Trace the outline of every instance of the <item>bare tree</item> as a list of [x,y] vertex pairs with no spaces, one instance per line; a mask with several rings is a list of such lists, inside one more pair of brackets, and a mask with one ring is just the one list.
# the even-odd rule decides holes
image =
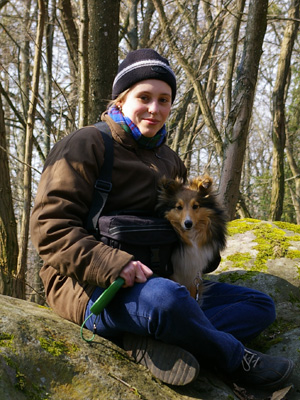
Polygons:
[[24,192],[21,227],[19,251],[17,267],[17,280],[16,297],[21,298],[25,298],[25,275],[27,260],[27,251],[29,232],[29,224],[31,201],[31,182],[32,174],[31,165],[33,141],[33,134],[36,108],[38,96],[38,90],[40,70],[41,61],[42,43],[45,19],[45,5],[43,0],[38,0],[39,14],[38,19],[35,54],[34,59],[34,65],[32,81],[32,90],[26,126],[25,157],[24,177],[23,181],[24,187]]
[[249,6],[248,18],[242,59],[237,71],[237,81],[234,92],[232,105],[225,131],[224,155],[222,171],[219,189],[220,195],[227,210],[229,219],[233,219],[235,215],[236,207],[239,197],[239,189],[250,120],[252,111],[259,64],[262,51],[262,46],[267,24],[267,18],[268,0],[262,0],[258,1],[252,0]]
[[2,101],[2,97],[0,93],[0,205],[1,203],[0,212],[0,293],[6,295],[15,296],[14,289],[14,278],[16,275],[16,268],[18,251],[17,228],[13,207],[12,193],[11,189],[6,141],[6,134]]
[[277,75],[273,95],[273,128],[272,132],[273,146],[272,190],[270,216],[271,220],[276,220],[280,221],[283,209],[283,202],[285,189],[284,172],[284,154],[286,139],[285,127],[286,123],[285,116],[285,93],[287,85],[287,81],[290,68],[290,63],[295,40],[298,29],[299,21],[299,0],[293,0],[289,12],[289,18],[287,22],[281,46],[281,49],[278,64]]
[[[300,167],[297,165],[297,161],[294,155],[293,148],[293,138],[290,132],[287,132],[286,139],[286,150],[288,163],[291,170],[293,177],[286,180],[289,186],[290,191],[295,210],[297,224],[300,224]],[[291,185],[291,181],[294,181],[295,185]],[[299,134],[299,131],[296,132]]]
[[53,54],[53,45],[54,27],[54,23],[56,16],[56,0],[51,0],[51,8],[52,12],[50,14],[49,5],[49,0],[46,0],[45,5],[45,19],[46,17],[45,26],[46,52],[46,60],[45,83],[45,94],[44,98],[45,112],[45,129],[44,140],[45,156],[47,156],[50,150],[51,125],[52,109],[52,76]]
[[58,7],[61,13],[61,27],[66,43],[68,51],[69,64],[70,72],[69,78],[71,82],[71,89],[69,94],[67,97],[68,108],[67,124],[65,133],[68,133],[76,128],[76,114],[78,103],[78,46],[79,42],[78,33],[78,29],[76,24],[75,19],[73,8],[70,0],[59,0]]
[[237,51],[240,28],[241,23],[244,9],[245,5],[245,0],[237,0],[237,4],[235,13],[233,14],[233,18],[231,38],[231,44],[228,57],[228,62],[226,74],[225,78],[226,86],[225,93],[226,115],[228,115],[230,111],[231,107],[232,99],[232,87],[233,75],[236,62]]
[[80,0],[80,18],[79,41],[78,51],[79,63],[79,84],[78,82],[79,90],[79,127],[82,127],[88,124],[89,100],[89,71],[88,48],[88,34],[89,30],[88,11],[88,6],[86,0]]
[[197,73],[189,62],[184,56],[178,47],[176,43],[176,36],[172,32],[161,0],[153,0],[154,5],[159,16],[161,25],[167,41],[170,47],[178,62],[184,70],[186,74],[194,88],[205,123],[211,133],[211,136],[214,138],[216,147],[218,154],[222,155],[222,139],[219,131],[217,127],[210,108],[203,86],[200,81]]
[[89,0],[88,4],[89,22],[89,62],[90,84],[90,104],[89,123],[93,123],[99,120],[99,116],[106,108],[107,103],[111,98],[111,91],[113,80],[117,70],[118,64],[118,46],[119,16],[120,0]]

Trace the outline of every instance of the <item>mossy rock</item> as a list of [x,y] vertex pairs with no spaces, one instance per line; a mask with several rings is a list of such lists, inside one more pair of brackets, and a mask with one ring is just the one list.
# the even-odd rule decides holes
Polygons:
[[[80,339],[80,327],[57,316],[52,310],[29,302],[0,295],[0,400],[137,400],[177,400],[236,400],[242,398],[235,391],[202,364],[199,378],[191,384],[184,387],[170,387],[153,378],[145,368],[131,360],[123,350],[109,341],[97,336],[91,344]],[[300,377],[298,372],[300,368],[300,298],[299,294],[300,278],[300,248],[299,227],[290,224],[272,223],[254,220],[238,220],[230,223],[227,249],[222,253],[222,261],[217,271],[209,276],[211,280],[218,280],[251,287],[261,290],[271,295],[275,301],[278,315],[277,321],[253,342],[253,347],[275,355],[284,355],[294,360],[296,367],[290,382],[294,385],[293,390],[287,389],[288,394],[285,398],[291,400],[298,400],[300,396]],[[257,394],[251,400],[271,398],[271,394]],[[90,332],[84,331],[86,336],[90,337]]]

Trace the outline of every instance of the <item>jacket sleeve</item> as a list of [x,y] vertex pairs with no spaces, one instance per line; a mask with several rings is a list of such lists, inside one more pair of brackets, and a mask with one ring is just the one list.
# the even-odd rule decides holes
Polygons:
[[104,144],[101,135],[95,127],[88,127],[79,130],[61,140],[53,148],[46,161],[37,192],[31,218],[31,240],[44,262],[57,270],[58,274],[73,278],[79,282],[105,287],[114,281],[118,276],[121,270],[133,259],[132,255],[117,249],[113,249],[98,241],[84,229],[84,224],[92,199],[94,183],[98,176],[104,158]]

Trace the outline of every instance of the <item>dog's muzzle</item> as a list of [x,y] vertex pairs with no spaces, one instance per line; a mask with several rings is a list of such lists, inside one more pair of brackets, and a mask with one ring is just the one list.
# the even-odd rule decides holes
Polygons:
[[193,222],[190,220],[185,220],[184,223],[184,228],[187,230],[191,229],[193,225]]

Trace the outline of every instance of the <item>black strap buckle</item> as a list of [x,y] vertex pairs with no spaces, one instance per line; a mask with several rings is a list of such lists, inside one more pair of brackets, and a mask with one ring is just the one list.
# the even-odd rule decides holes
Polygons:
[[100,191],[103,192],[109,193],[110,192],[112,188],[112,184],[109,182],[98,179],[97,181],[96,179],[95,186],[94,184],[95,189]]

